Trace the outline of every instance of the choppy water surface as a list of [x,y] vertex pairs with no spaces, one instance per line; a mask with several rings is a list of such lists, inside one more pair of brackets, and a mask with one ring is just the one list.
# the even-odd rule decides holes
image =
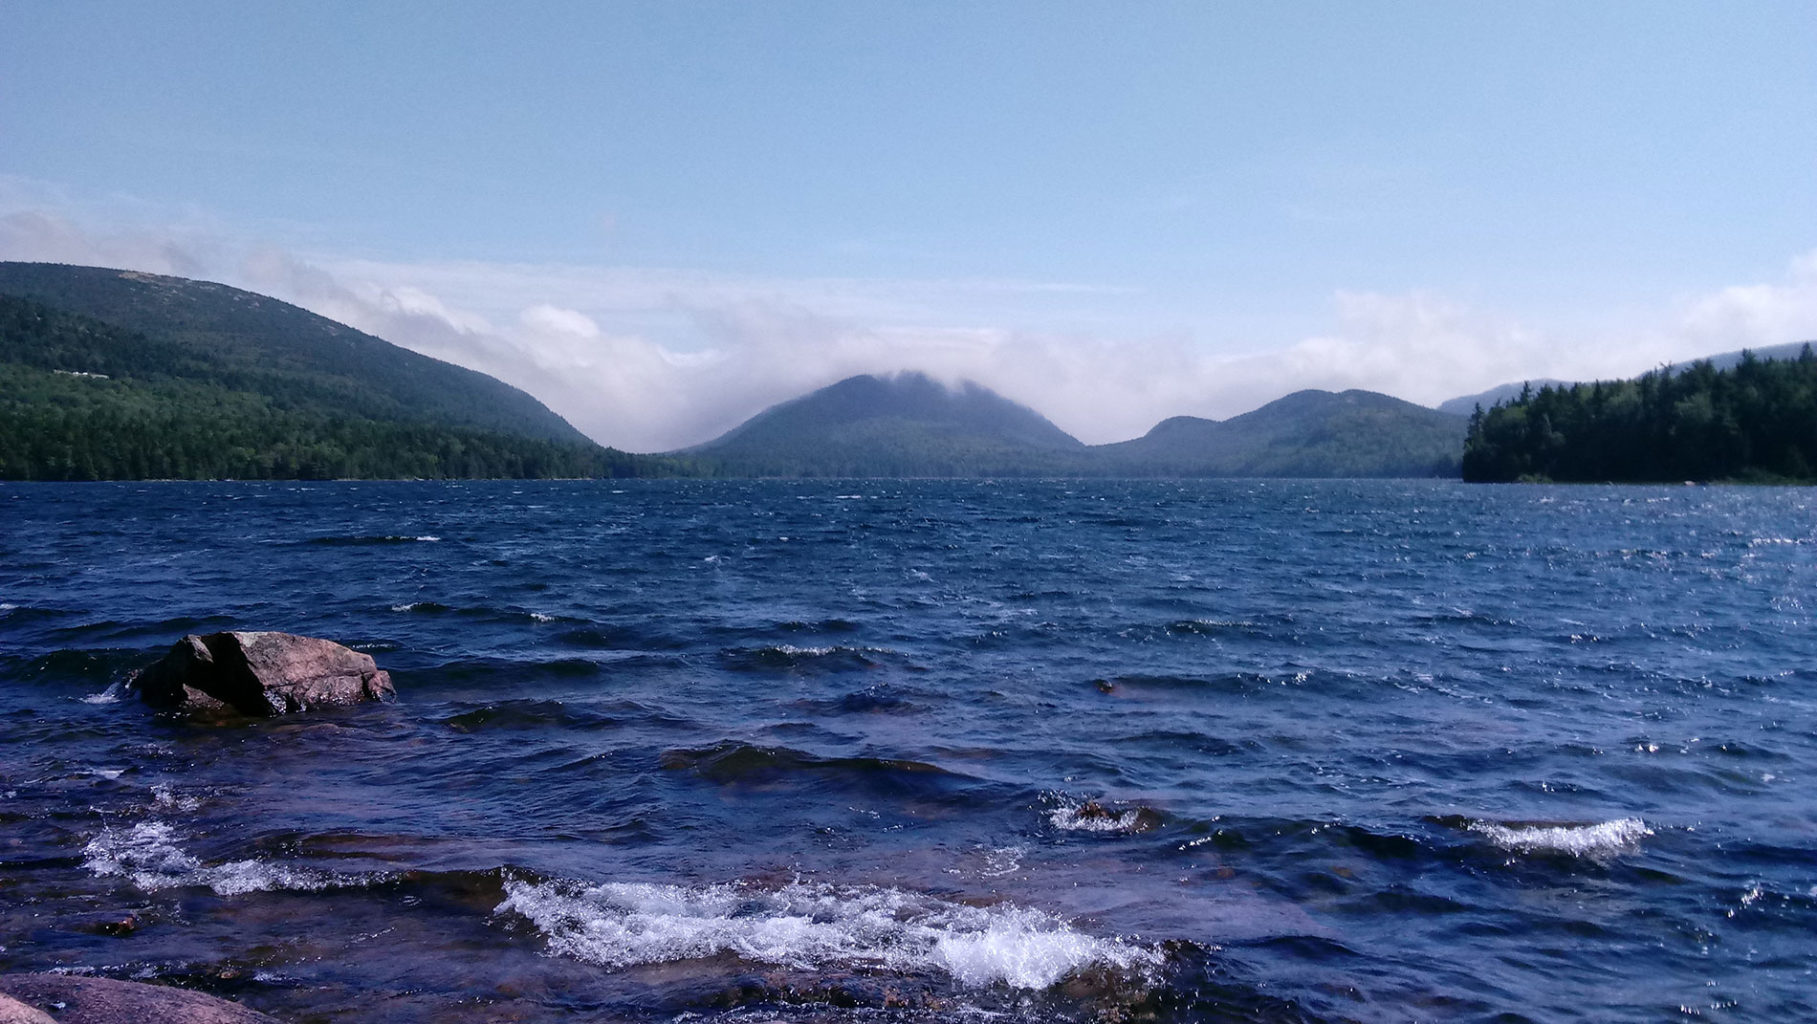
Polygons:
[[[1019,1021],[1788,1020],[1817,1018],[1817,628],[1817,521],[1807,489],[1475,488],[1439,483],[633,483],[0,486],[0,970],[59,968],[188,984],[295,1021]],[[367,650],[397,679],[399,702],[268,721],[204,726],[114,699],[114,685],[186,632],[263,627],[326,636]]]

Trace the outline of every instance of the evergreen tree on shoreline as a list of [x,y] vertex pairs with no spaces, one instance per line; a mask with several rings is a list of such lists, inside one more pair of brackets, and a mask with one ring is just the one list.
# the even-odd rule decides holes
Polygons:
[[1671,482],[1684,481],[1817,482],[1817,359],[1808,343],[1794,360],[1762,360],[1745,351],[1736,367],[1720,371],[1704,359],[1679,372],[1658,369],[1633,380],[1524,389],[1518,398],[1472,415],[1461,466],[1465,481]]

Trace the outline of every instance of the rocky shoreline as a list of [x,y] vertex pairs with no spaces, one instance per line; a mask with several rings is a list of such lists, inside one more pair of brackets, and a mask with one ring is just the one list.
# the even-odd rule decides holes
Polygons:
[[276,1019],[209,995],[168,986],[55,973],[0,974],[0,1024],[278,1024]]
[[[132,674],[125,687],[148,705],[204,718],[277,716],[323,707],[393,699],[396,693],[388,673],[378,668],[370,656],[325,639],[271,631],[228,631],[182,637],[161,660]],[[0,1024],[277,1024],[276,1019],[213,996],[171,986],[52,972],[0,974]],[[131,914],[99,923],[95,929],[104,934],[126,934],[136,929],[136,920]]]

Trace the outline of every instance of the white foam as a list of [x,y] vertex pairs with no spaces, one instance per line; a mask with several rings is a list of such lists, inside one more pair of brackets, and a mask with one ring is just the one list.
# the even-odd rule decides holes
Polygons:
[[951,903],[893,888],[792,884],[772,891],[731,884],[699,887],[638,883],[610,883],[593,886],[536,884],[508,878],[499,912],[515,912],[534,923],[557,954],[613,968],[688,960],[729,953],[750,961],[802,969],[867,967],[905,972],[937,970],[970,987],[1001,983],[1021,989],[1043,989],[1088,966],[1140,971],[1160,964],[1157,951],[1120,940],[1093,937],[1042,911],[1006,904],[983,908]]
[[97,767],[79,770],[78,774],[97,777],[111,781],[119,779],[127,770],[123,768],[113,768]]
[[529,613],[532,620],[539,623],[547,623],[555,621],[553,616],[543,613],[533,611]]
[[313,891],[370,882],[369,876],[341,875],[254,859],[239,860],[207,866],[180,846],[178,832],[167,823],[150,819],[125,830],[105,829],[84,847],[84,866],[98,876],[124,876],[141,890],[152,891],[181,886],[204,886],[229,897],[255,891],[288,890]]
[[108,686],[104,691],[79,698],[84,703],[97,705],[119,703],[123,683],[116,681]]
[[1019,846],[992,849],[986,855],[986,864],[980,875],[991,878],[1010,876],[1020,870],[1022,858],[1027,854],[1026,848]]
[[1511,851],[1528,854],[1568,854],[1578,857],[1608,857],[1635,847],[1641,838],[1655,834],[1638,818],[1623,818],[1589,825],[1504,825],[1487,822],[1473,822],[1468,829],[1486,836],[1497,846]]
[[160,808],[188,811],[196,811],[201,805],[201,799],[192,795],[179,794],[167,783],[153,784],[151,790],[156,806]]
[[1082,803],[1061,803],[1048,812],[1048,821],[1054,827],[1062,830],[1104,833],[1123,833],[1143,831],[1152,823],[1144,820],[1141,807],[1116,812],[1094,801]]

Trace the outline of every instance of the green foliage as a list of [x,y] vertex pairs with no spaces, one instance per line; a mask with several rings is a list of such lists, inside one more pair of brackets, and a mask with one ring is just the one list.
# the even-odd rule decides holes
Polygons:
[[1181,416],[1164,421],[1143,438],[1099,448],[1111,471],[1130,476],[1217,477],[1455,477],[1465,426],[1465,419],[1375,393],[1355,390],[1338,393],[1311,390],[1294,393],[1252,412],[1222,422]]
[[1481,483],[1529,480],[1638,482],[1731,480],[1817,482],[1817,361],[1807,344],[1795,360],[1761,360],[1746,352],[1731,369],[1719,370],[1702,360],[1679,372],[1654,371],[1634,380],[1542,388],[1472,417],[1463,458],[1463,478]]
[[[0,295],[0,479],[57,480],[204,478],[287,479],[352,478],[601,477],[673,472],[685,468],[598,447],[527,397],[495,381],[476,389],[460,374],[426,384],[418,374],[409,383],[350,371],[349,364],[408,378],[422,366],[378,350],[396,348],[334,324],[351,356],[318,352],[300,361],[269,322],[255,339],[225,329],[134,330],[19,297]],[[501,390],[523,397],[563,429],[486,405]],[[222,288],[229,299],[280,308],[279,322],[292,325],[310,314],[250,294]],[[195,283],[158,278],[178,297]],[[168,311],[139,319],[169,325]],[[189,324],[205,319],[205,311],[190,314]],[[91,275],[84,268],[49,268]],[[455,369],[405,352],[426,364]],[[133,314],[116,303],[115,316]],[[155,293],[134,293],[146,303]]]
[[413,419],[572,442],[588,439],[529,395],[494,378],[404,349],[279,300],[214,283],[107,269],[30,263],[0,263],[0,295],[15,296],[136,332],[152,340],[156,350],[141,355],[115,352],[143,369],[207,381],[232,390],[269,394],[288,407],[319,406],[380,420]]

